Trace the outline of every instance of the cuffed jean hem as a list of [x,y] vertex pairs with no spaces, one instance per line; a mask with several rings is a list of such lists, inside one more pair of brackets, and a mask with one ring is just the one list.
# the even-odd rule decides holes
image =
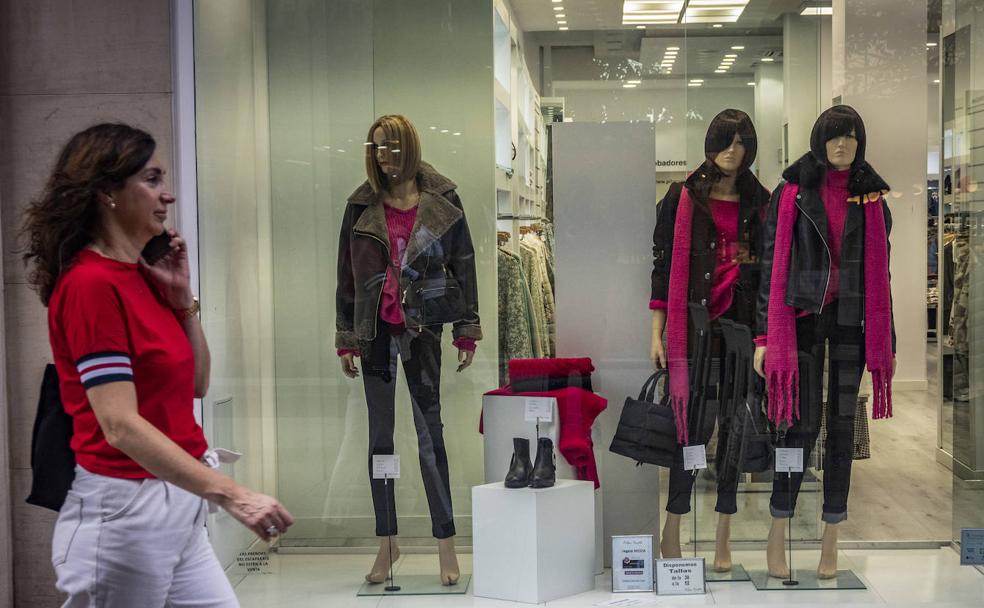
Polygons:
[[434,524],[432,527],[432,533],[434,537],[439,540],[447,539],[456,535],[455,526],[453,520],[444,524]]
[[737,513],[738,510],[737,505],[737,499],[736,495],[723,495],[719,494],[715,508],[715,512],[723,514],[733,515]]
[[837,524],[847,520],[847,511],[837,513],[830,513],[826,512],[822,513],[822,521],[829,524]]
[[787,519],[793,517],[795,511],[791,510],[783,510],[779,509],[772,505],[770,505],[770,513],[773,518]]

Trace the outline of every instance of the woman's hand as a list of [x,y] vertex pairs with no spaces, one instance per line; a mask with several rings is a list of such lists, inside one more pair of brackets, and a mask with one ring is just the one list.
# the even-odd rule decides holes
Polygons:
[[166,303],[174,310],[184,310],[190,308],[193,304],[193,296],[190,285],[190,273],[186,241],[174,230],[169,228],[168,233],[172,238],[169,244],[170,250],[163,258],[153,265],[148,264],[141,258],[140,262],[147,274],[153,282]]
[[764,378],[766,377],[764,365],[765,364],[766,346],[757,346],[755,349],[753,359],[753,367],[757,374]]
[[356,356],[352,353],[347,353],[340,356],[340,362],[343,374],[349,378],[355,378],[359,376],[359,372],[354,360]]
[[237,520],[252,531],[260,538],[265,541],[269,541],[286,531],[294,522],[292,515],[274,498],[251,490],[239,485],[233,495],[221,502],[220,506]]
[[459,365],[456,372],[460,372],[467,368],[472,364],[474,357],[474,352],[463,349],[459,349],[458,356]]

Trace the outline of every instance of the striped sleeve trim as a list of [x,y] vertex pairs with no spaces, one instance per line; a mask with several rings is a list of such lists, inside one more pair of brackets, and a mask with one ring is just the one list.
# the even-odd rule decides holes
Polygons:
[[84,388],[89,389],[102,384],[121,381],[133,382],[133,374],[131,361],[128,354],[117,352],[100,352],[87,355],[76,362],[77,369]]

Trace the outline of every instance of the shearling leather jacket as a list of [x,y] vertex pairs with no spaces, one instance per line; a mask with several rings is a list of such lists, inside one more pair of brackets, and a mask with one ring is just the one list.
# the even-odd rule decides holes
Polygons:
[[[759,278],[758,265],[762,244],[762,227],[770,193],[752,178],[741,191],[739,206],[739,247],[740,275],[735,287],[734,298],[729,316],[736,321],[753,327]],[[667,301],[676,215],[683,186],[693,193],[699,182],[711,179],[702,166],[690,175],[684,183],[673,183],[657,207],[657,219],[653,239],[654,266],[651,277],[651,299]],[[695,202],[693,212],[688,302],[706,305],[710,298],[714,271],[717,261],[716,250],[716,230],[710,210],[707,206]]]
[[[480,340],[482,335],[478,313],[478,298],[474,249],[461,202],[456,192],[456,184],[436,171],[430,164],[421,162],[417,177],[420,199],[415,223],[411,232],[402,268],[401,285],[419,280],[449,276],[458,281],[464,298],[465,315],[453,324],[454,338],[467,337]],[[367,180],[349,197],[342,223],[339,244],[336,297],[336,348],[359,350],[376,337],[383,289],[390,258],[388,233],[382,196],[374,192]]]
[[[820,313],[829,282],[830,264],[827,217],[820,190],[823,171],[811,153],[807,153],[784,171],[783,180],[775,190],[771,198],[765,226],[765,234],[757,308],[757,335],[766,335],[768,327],[768,306],[780,197],[787,183],[800,185],[796,203],[799,212],[795,221],[785,303],[797,309]],[[839,290],[836,301],[838,325],[858,327],[862,325],[864,314],[864,211],[862,205],[851,205],[844,225],[839,274]],[[854,196],[889,190],[889,186],[866,161],[852,170],[848,183],[849,194]],[[892,219],[888,204],[883,204],[887,234],[891,233]],[[892,349],[895,353],[896,340],[893,314],[892,321]]]

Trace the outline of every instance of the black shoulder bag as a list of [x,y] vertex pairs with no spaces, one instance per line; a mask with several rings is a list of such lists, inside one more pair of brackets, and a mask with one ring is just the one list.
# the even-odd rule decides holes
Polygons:
[[30,495],[26,499],[27,503],[56,511],[60,510],[75,477],[76,456],[70,445],[73,429],[72,418],[65,412],[60,398],[59,381],[56,369],[53,364],[48,364],[45,369],[40,391],[38,406],[32,434],[31,454],[32,484]]

